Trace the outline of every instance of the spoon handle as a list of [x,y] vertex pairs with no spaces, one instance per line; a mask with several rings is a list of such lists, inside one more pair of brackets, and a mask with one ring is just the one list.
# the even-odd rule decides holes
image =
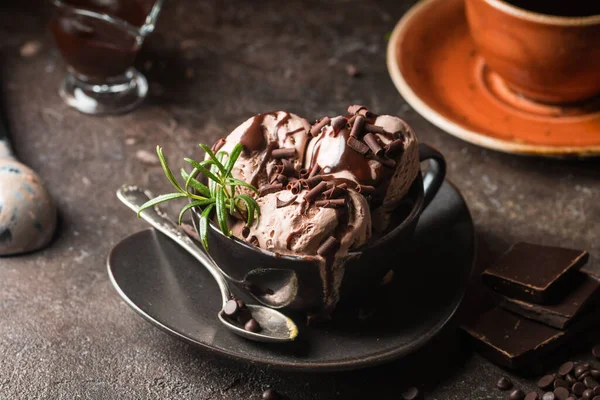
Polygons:
[[[187,235],[185,231],[168,218],[161,209],[156,206],[144,210],[140,216],[156,229],[164,234],[173,240],[189,252],[193,256],[209,271],[216,281],[220,289],[223,302],[223,306],[231,297],[231,291],[222,271],[214,263],[209,256],[202,251]],[[132,210],[137,213],[143,204],[153,197],[151,193],[136,186],[128,185],[123,185],[117,192],[117,197]]]
[[0,114],[0,159],[2,158],[13,157],[13,155],[10,144],[7,129],[3,120]]

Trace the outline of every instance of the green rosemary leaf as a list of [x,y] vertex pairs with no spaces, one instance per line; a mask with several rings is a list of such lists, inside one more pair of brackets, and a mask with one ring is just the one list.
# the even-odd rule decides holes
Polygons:
[[197,180],[193,177],[199,172],[195,167],[189,175],[182,167],[181,172],[182,177],[186,182],[185,188],[186,192],[190,192],[188,191],[189,185],[196,190],[202,195],[206,197],[210,197],[210,191],[208,187]]
[[221,162],[208,146],[207,146],[203,144],[198,145],[203,149],[218,168],[222,174],[225,174],[226,169],[225,168]]
[[257,209],[257,205],[258,205],[254,199],[250,196],[246,194],[241,194],[236,196],[236,198],[241,200],[245,203],[247,215],[247,221],[246,226],[250,227],[252,224],[254,220],[254,216]]
[[208,252],[209,249],[208,244],[208,231],[209,217],[211,212],[215,205],[214,203],[209,205],[202,211],[199,223],[199,233],[203,247]]
[[252,185],[238,179],[230,177],[228,177],[225,181],[226,185],[241,186],[246,187],[251,189],[252,190],[257,194],[259,193],[257,189]]
[[184,161],[188,162],[190,164],[200,172],[216,183],[220,183],[220,179],[218,177],[195,160],[188,158],[184,158]]
[[166,159],[163,154],[162,148],[158,145],[156,149],[158,157],[162,167],[165,174],[171,183],[178,191],[183,193],[184,191],[179,184],[167,164]]
[[236,144],[231,153],[227,162],[225,169],[225,177],[229,177],[233,168],[243,149],[242,145],[238,143],[239,144]]
[[170,193],[168,194],[164,194],[156,197],[148,201],[141,206],[137,213],[137,216],[140,217],[142,211],[146,209],[154,206],[160,203],[171,200],[179,198],[184,198],[188,196],[184,193]]
[[217,219],[219,223],[220,228],[223,234],[227,236],[232,236],[228,226],[225,198],[224,187],[218,187],[216,195],[216,203]]
[[183,216],[187,211],[194,207],[204,207],[210,204],[214,204],[216,200],[212,199],[208,199],[204,200],[194,201],[189,203],[184,207],[182,209],[179,214],[178,220],[178,224],[180,224],[181,226]]

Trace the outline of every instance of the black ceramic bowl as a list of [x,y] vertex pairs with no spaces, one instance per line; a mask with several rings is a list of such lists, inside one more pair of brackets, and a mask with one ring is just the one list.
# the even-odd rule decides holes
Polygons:
[[[382,236],[374,239],[368,244],[350,252],[350,258],[344,265],[345,270],[340,292],[340,303],[349,302],[356,298],[361,297],[376,289],[386,273],[397,266],[402,258],[402,253],[409,250],[405,247],[414,231],[423,210],[435,195],[444,180],[446,168],[444,158],[438,151],[427,145],[419,144],[420,161],[430,160],[430,167],[423,177],[420,173],[411,186],[408,193],[394,213],[392,228]],[[216,224],[211,223],[208,232],[210,254],[217,264],[228,274],[235,279],[242,280],[248,272],[254,269],[287,269],[295,272],[297,279],[297,293],[295,298],[287,307],[291,309],[313,312],[317,312],[323,308],[323,286],[318,263],[309,257],[279,255],[267,250],[256,247],[236,238],[224,236]],[[193,210],[193,223],[198,228],[199,215],[198,210]]]

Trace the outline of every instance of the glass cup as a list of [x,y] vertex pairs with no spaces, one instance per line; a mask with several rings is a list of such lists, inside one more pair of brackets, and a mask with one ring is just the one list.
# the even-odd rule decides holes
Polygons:
[[140,105],[148,93],[148,84],[146,78],[132,65],[145,39],[153,30],[164,0],[52,0],[56,10],[50,24],[51,29],[58,47],[67,65],[68,73],[58,92],[68,105],[84,113],[96,115],[125,113]]

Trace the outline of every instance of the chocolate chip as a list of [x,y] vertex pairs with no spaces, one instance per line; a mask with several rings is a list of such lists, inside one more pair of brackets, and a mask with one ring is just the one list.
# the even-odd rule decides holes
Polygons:
[[600,395],[600,385],[593,388],[593,390],[594,394],[596,395]]
[[540,389],[546,389],[550,388],[553,384],[555,379],[552,375],[548,375],[544,376],[538,380],[537,385]]
[[514,389],[510,394],[508,398],[510,400],[523,400],[525,397],[525,393],[520,389]]
[[237,316],[237,322],[241,325],[245,325],[252,317],[250,311],[246,308],[242,309],[239,309]]
[[257,332],[261,330],[261,328],[257,321],[254,319],[252,318],[248,320],[244,326],[244,329],[251,332]]
[[412,387],[405,390],[402,394],[402,396],[404,400],[414,400],[419,399],[420,393],[417,387]]
[[566,399],[567,400],[578,400],[574,397],[571,396]]
[[561,378],[559,378],[554,381],[554,387],[555,389],[559,387],[568,388],[569,388],[569,384],[564,380]]
[[242,300],[238,300],[236,301],[239,309],[246,309],[246,305],[245,304]]
[[263,392],[262,397],[263,400],[279,400],[281,399],[281,395],[280,397],[279,393],[272,389],[267,389],[267,390]]
[[600,371],[595,369],[591,370],[590,371],[591,376],[595,378],[596,379],[600,379]]
[[589,369],[584,366],[585,365],[579,365],[575,367],[574,372],[574,376],[578,379],[580,379],[580,376]]
[[593,399],[591,400],[600,400],[600,396],[597,396],[593,397]]
[[569,374],[568,373],[565,377],[565,379],[568,383],[573,384],[577,382],[577,380],[573,375]]
[[511,389],[513,387],[513,383],[512,382],[509,378],[505,377],[501,377],[498,381],[496,387],[497,385],[497,388],[504,391],[507,390]]
[[230,317],[232,317],[236,315],[238,311],[238,305],[236,300],[232,299],[228,300],[223,308],[223,310],[224,314]]
[[587,388],[593,389],[594,388],[597,386],[598,386],[598,382],[592,377],[590,376],[586,376],[583,380],[583,382]]
[[542,399],[543,400],[556,400],[556,395],[552,392],[547,392],[543,394]]
[[570,393],[569,390],[564,387],[559,387],[555,389],[554,392],[555,395],[558,400],[565,400],[569,397]]
[[536,392],[531,392],[527,394],[524,400],[538,400],[539,398],[538,393]]
[[585,385],[584,384],[580,382],[577,382],[572,385],[571,389],[574,394],[578,396],[581,396],[586,389]]
[[564,377],[572,372],[574,368],[574,364],[572,361],[568,361],[561,365],[558,371],[559,375]]
[[581,398],[584,400],[592,400],[592,399],[594,396],[593,390],[591,389],[586,389],[583,393]]

